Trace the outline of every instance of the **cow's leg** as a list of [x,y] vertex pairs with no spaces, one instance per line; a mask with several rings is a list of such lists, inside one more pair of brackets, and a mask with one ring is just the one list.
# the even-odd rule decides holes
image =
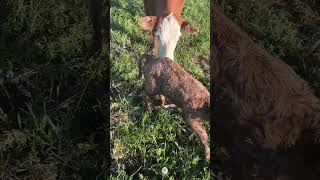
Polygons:
[[222,0],[221,5],[221,11],[224,15],[225,4],[225,0]]
[[159,94],[159,88],[158,86],[155,78],[147,76],[145,76],[144,89],[144,91],[142,92],[145,104],[146,107],[148,112],[151,113],[154,108],[153,101],[152,97],[153,97],[158,94]]
[[150,8],[149,0],[144,0],[144,11],[146,16],[150,16],[150,15],[149,6]]
[[208,135],[204,126],[199,117],[197,116],[194,117],[192,114],[190,114],[185,117],[187,117],[187,121],[190,125],[193,131],[196,132],[196,133],[200,139],[204,147],[205,152],[205,156],[206,160],[210,160],[210,148],[208,142]]
[[148,113],[151,114],[154,108],[152,101],[152,99],[149,94],[144,91],[143,93],[142,91],[142,94],[144,102],[145,107]]

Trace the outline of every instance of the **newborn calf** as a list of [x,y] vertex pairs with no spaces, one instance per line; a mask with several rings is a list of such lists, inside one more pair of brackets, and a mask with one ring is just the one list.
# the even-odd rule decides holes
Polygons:
[[[208,143],[208,136],[203,125],[203,120],[209,121],[210,94],[206,88],[198,81],[189,74],[179,65],[166,57],[155,59],[150,55],[144,54],[139,61],[139,77],[141,77],[143,71],[145,79],[144,85],[145,87],[145,95],[144,100],[150,113],[152,107],[150,96],[161,95],[161,105],[164,105],[165,97],[172,101],[176,105],[182,109],[183,118],[187,124],[191,126],[192,130],[196,132],[204,146],[205,150],[205,156],[208,161],[210,158],[210,149]],[[142,61],[145,57],[146,62],[142,68]]]

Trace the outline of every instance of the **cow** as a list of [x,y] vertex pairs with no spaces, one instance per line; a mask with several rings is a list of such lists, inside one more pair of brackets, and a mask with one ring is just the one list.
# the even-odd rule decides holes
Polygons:
[[[167,57],[172,60],[174,60],[173,54],[176,47],[178,41],[181,35],[181,32],[188,34],[193,35],[198,33],[198,28],[189,23],[182,18],[181,19],[181,14],[185,1],[183,0],[144,0],[144,10],[146,16],[139,19],[139,25],[145,30],[152,33],[153,37],[152,48],[152,52],[157,53],[162,57]],[[168,49],[163,49],[163,43],[167,43],[159,40],[159,38],[170,42],[170,46],[168,46]],[[157,48],[158,45],[162,48]],[[179,32],[177,30],[178,28]]]
[[247,180],[293,180],[304,179],[313,180],[320,179],[320,163],[319,159],[320,147],[319,141],[320,135],[320,101],[314,94],[307,82],[298,76],[291,67],[278,58],[273,56],[257,44],[238,26],[222,13],[214,4],[211,8],[212,18],[211,22],[212,37],[211,41],[213,57],[211,61],[214,71],[212,75],[214,91],[216,96],[214,103],[214,139],[218,147],[224,146],[230,153],[230,159],[222,164],[227,172],[231,173],[232,179]]

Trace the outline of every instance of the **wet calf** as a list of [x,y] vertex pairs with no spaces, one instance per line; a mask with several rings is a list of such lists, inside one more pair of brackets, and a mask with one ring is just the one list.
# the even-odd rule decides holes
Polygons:
[[[141,78],[142,72],[145,78],[144,86],[145,88],[145,97],[144,97],[149,113],[152,109],[151,96],[161,95],[161,105],[165,105],[165,98],[167,98],[177,106],[182,109],[183,118],[187,124],[191,126],[192,130],[196,132],[205,148],[205,156],[208,161],[210,158],[210,149],[208,143],[208,136],[203,125],[203,121],[209,121],[210,94],[204,85],[203,85],[189,74],[178,64],[166,57],[155,59],[150,55],[143,55],[139,62],[139,73]],[[146,61],[144,65],[142,65],[142,61],[145,57]]]

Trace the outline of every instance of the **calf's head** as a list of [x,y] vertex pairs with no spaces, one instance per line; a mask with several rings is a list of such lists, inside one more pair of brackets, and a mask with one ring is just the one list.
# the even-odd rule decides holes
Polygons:
[[174,51],[176,47],[178,41],[182,34],[185,33],[191,35],[198,33],[198,29],[178,16],[173,13],[166,13],[163,15],[158,17],[156,16],[146,16],[139,19],[139,24],[143,29],[153,33],[153,49],[157,51],[158,55],[161,57],[167,57],[173,60],[174,58]]

